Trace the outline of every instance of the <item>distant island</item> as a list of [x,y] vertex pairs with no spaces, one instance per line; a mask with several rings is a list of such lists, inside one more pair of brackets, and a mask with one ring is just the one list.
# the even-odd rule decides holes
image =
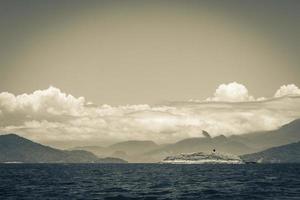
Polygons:
[[201,152],[196,152],[198,153],[182,154],[174,156],[169,156],[164,159],[161,163],[178,164],[244,164],[243,160],[239,157],[234,155],[216,152],[207,153]]

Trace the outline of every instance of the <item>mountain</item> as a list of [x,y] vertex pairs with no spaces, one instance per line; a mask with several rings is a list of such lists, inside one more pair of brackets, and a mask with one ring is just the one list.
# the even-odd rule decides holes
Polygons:
[[257,153],[249,154],[241,156],[242,159],[246,161],[256,162],[265,163],[300,163],[300,142],[296,142],[298,143],[293,143],[281,146],[270,148],[266,150]]
[[161,146],[152,141],[144,140],[146,141],[131,140],[127,141],[116,143],[107,147],[96,146],[92,146],[78,147],[72,148],[72,150],[82,150],[89,151],[95,154],[95,155],[103,157],[104,156],[121,158],[127,160],[131,162],[148,162],[146,157],[145,159],[143,154],[147,152],[151,151],[160,147]]
[[114,144],[108,147],[111,151],[122,151],[127,153],[128,154],[132,155],[139,154],[156,149],[160,146],[158,145],[152,141],[146,141],[130,140],[132,141],[127,141]]
[[245,134],[243,135],[235,135],[227,137],[223,135],[215,137],[211,137],[209,133],[203,130],[203,137],[191,138],[184,139],[175,143],[159,145],[151,141],[128,141],[117,143],[107,147],[94,146],[88,147],[78,147],[75,149],[79,149],[93,152],[98,156],[109,156],[118,157],[133,162],[158,162],[168,156],[184,153],[201,152],[209,152],[213,149],[215,149],[219,152],[224,152],[239,155],[248,154],[264,150],[271,147],[283,145],[291,143],[295,141],[300,141],[300,118],[283,126],[276,130],[270,131],[265,131]]
[[203,135],[206,137],[192,138],[185,139],[173,144],[159,145],[151,141],[138,141],[134,140],[117,143],[107,147],[97,147],[93,146],[87,147],[77,147],[74,149],[80,149],[92,152],[99,156],[109,156],[118,157],[127,160],[131,162],[158,162],[167,156],[183,153],[187,153],[203,151],[211,151],[212,149],[216,149],[219,151],[236,154],[243,154],[256,151],[246,145],[237,141],[233,141],[226,137],[222,135],[212,138],[207,132],[203,131]]
[[276,146],[279,146],[295,142],[296,141],[300,141],[300,119],[297,119],[283,126],[276,130],[270,131],[265,131],[240,135],[231,136],[230,139],[239,142],[243,143],[248,145],[254,149],[256,149],[259,151]]
[[209,136],[207,132],[204,133],[205,137],[197,138],[191,138],[185,139],[173,144],[168,145],[162,148],[157,149],[146,153],[143,155],[150,160],[156,162],[168,156],[182,153],[203,152],[208,152],[214,149],[217,149],[217,151],[229,153],[238,155],[243,154],[250,152],[254,152],[255,150],[244,144],[240,142],[235,141],[228,138],[223,135],[218,136],[213,138]]
[[81,150],[67,151],[60,150],[39,144],[19,136],[15,134],[9,134],[5,135],[0,135],[0,163],[7,162],[13,162],[36,163],[96,163],[107,162],[108,159],[103,160],[103,159],[96,157],[93,153]]
[[98,156],[99,157],[109,156],[111,155],[111,151],[105,147],[99,146],[80,146],[78,147],[74,147],[69,149],[67,149],[72,151],[77,150],[82,150],[90,152]]

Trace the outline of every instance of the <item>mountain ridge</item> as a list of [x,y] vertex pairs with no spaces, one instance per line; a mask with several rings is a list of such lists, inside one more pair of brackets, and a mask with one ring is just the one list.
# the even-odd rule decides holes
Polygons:
[[251,154],[242,155],[241,158],[246,161],[250,162],[267,163],[300,163],[300,141],[297,142],[284,145],[270,148],[263,151]]
[[[120,147],[124,144],[137,143],[141,143],[144,141],[136,141],[138,140],[120,142],[109,146],[109,148],[114,147],[108,151],[99,149],[97,150],[104,152],[106,156],[116,156],[134,162],[157,162],[167,156],[181,153],[200,152],[198,151],[206,152],[215,149],[219,151],[240,155],[248,154],[258,152],[271,147],[287,144],[300,140],[300,118],[290,122],[275,130],[269,131],[264,131],[242,135],[225,136],[221,135],[212,138],[209,133],[204,130],[202,130],[203,137],[187,138],[170,144],[162,145],[156,145],[154,149],[149,149],[144,145],[140,145],[143,150],[137,150],[137,148],[132,152]],[[121,148],[113,148],[118,146]],[[155,144],[153,141],[150,142]]]
[[[81,150],[67,151],[69,150],[61,150],[57,149],[37,143],[23,137],[10,133],[11,134],[0,135],[0,163],[13,162],[36,163],[97,163],[106,162],[109,160],[103,160],[92,153],[87,151]],[[123,162],[121,159],[118,161]],[[116,162],[116,160],[113,161]]]
[[236,135],[230,136],[231,139],[239,142],[246,143],[251,147],[260,151],[276,146],[279,146],[295,142],[296,141],[300,141],[300,119],[296,119],[286,124],[275,130],[267,131],[262,131],[253,133],[249,133],[242,135]]

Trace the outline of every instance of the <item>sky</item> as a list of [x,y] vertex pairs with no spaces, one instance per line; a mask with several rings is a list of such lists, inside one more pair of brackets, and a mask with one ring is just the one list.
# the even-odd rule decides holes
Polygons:
[[206,129],[213,135],[226,134],[241,134],[253,131],[274,129],[292,120],[300,117],[299,111],[300,61],[300,2],[296,0],[268,0],[238,1],[232,0],[212,1],[98,1],[34,0],[24,1],[9,0],[0,2],[0,129],[3,133],[16,132],[35,140],[56,146],[67,146],[97,143],[105,144],[130,139],[150,139],[162,143],[174,141],[187,137],[201,136],[201,129]]

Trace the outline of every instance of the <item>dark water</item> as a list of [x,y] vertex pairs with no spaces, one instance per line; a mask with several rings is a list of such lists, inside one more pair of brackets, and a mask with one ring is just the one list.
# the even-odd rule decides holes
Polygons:
[[278,165],[170,165],[148,164],[74,164],[67,165],[58,164],[2,164],[0,167],[0,199],[114,199],[276,199],[280,200],[287,199],[300,199],[300,165],[290,165],[286,164]]

